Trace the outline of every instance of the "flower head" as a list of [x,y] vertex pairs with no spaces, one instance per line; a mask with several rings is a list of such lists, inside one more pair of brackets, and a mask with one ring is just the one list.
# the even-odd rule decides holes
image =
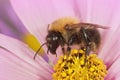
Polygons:
[[[60,57],[60,59],[59,59],[57,64],[54,67],[55,73],[53,75],[53,79],[56,80],[79,80],[77,79],[82,80],[98,80],[96,79],[104,80],[104,78],[107,73],[106,66],[105,66],[103,61],[96,56],[96,54],[90,54],[89,56],[85,57],[85,51],[81,50],[80,51],[73,49],[72,51],[71,49],[70,55],[67,59],[67,56],[65,55]],[[87,60],[85,63],[85,58],[87,58]]]
[[[101,46],[98,52],[97,56],[94,55],[90,55],[86,58],[92,57],[96,60],[101,59],[102,59],[106,66],[108,72],[105,78],[105,80],[119,80],[120,78],[119,74],[120,70],[119,71],[120,63],[120,55],[119,51],[120,43],[119,36],[120,32],[119,23],[120,19],[119,12],[120,14],[119,4],[120,4],[119,0],[102,0],[98,1],[92,0],[91,1],[87,0],[71,0],[67,1],[63,0],[46,0],[35,0],[37,1],[31,0],[20,0],[18,1],[14,0],[10,0],[11,4],[15,11],[18,16],[30,33],[32,33],[37,39],[40,43],[44,43],[46,35],[47,35],[47,26],[57,19],[59,18],[68,16],[78,18],[80,21],[85,22],[93,23],[103,25],[109,26],[112,27],[108,30],[99,30],[101,34],[102,38]],[[52,66],[50,66],[50,63],[45,61],[41,56],[38,56],[35,61],[33,58],[35,52],[28,47],[24,43],[10,37],[5,36],[1,34],[0,35],[0,79],[3,80],[7,80],[5,79],[12,80],[52,80],[52,74],[55,78],[54,73],[56,76],[57,72],[58,71],[54,71]],[[82,65],[84,61],[81,61],[82,57],[79,58],[70,56],[70,60],[72,57],[72,61],[77,63],[77,64],[71,65],[68,61],[68,66],[70,70],[63,68],[58,67],[58,68],[54,70],[61,69],[69,70],[68,71],[68,73],[72,73],[73,69],[72,67],[77,67],[74,65],[78,65],[77,61],[77,60],[81,62],[80,65]],[[56,56],[54,56],[50,54],[48,54],[49,59],[55,66],[56,62]],[[92,68],[90,69],[88,68],[85,70],[88,75],[87,71],[97,71],[96,69]],[[79,72],[85,68],[81,66]],[[93,61],[94,64],[94,60],[90,60],[89,59],[88,64],[92,61]],[[102,64],[102,60],[98,61],[98,63]],[[44,47],[45,52],[47,51],[47,47]],[[101,68],[98,66],[94,66],[96,67],[100,70]],[[64,73],[61,75],[66,76],[66,72],[64,75]],[[61,59],[57,61],[60,62],[62,61]],[[105,69],[104,65],[102,69]],[[56,51],[60,53],[61,53],[60,51]],[[65,61],[61,62],[63,63],[67,61]],[[91,65],[93,66],[93,64],[89,64]],[[77,76],[72,76],[75,77]]]

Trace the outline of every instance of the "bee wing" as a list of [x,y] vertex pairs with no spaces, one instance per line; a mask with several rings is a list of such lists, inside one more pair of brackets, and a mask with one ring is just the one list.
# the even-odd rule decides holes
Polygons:
[[87,23],[81,22],[83,23],[74,24],[70,26],[66,26],[65,28],[69,30],[72,29],[76,28],[87,27],[96,28],[109,29],[111,27],[105,26],[104,26],[96,24],[91,23]]

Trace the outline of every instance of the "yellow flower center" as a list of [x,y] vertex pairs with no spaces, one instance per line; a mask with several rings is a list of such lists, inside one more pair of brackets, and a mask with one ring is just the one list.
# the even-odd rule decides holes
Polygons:
[[[53,76],[53,80],[104,80],[104,76],[105,77],[107,73],[106,66],[101,59],[96,56],[96,54],[90,54],[89,56],[85,57],[85,53],[85,51],[81,50],[77,50],[73,49],[72,51],[71,49],[70,55],[67,57],[66,55],[60,56],[60,57],[55,66],[54,67],[54,71],[55,71],[52,76]],[[86,58],[87,61],[85,63],[85,58]]]

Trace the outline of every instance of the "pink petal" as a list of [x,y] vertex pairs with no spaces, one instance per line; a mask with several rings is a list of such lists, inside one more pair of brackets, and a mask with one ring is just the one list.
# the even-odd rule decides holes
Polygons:
[[[118,0],[98,0],[100,1],[96,0],[87,0],[87,5],[86,3],[87,8],[87,12],[86,16],[87,16],[85,20],[84,21],[95,23],[99,23],[98,24],[110,26],[110,24],[112,24],[113,23],[115,19],[120,19],[116,17],[118,16],[116,15],[118,15],[120,11],[119,7],[120,1]],[[82,3],[82,0],[81,1]]]
[[26,62],[22,61],[21,59],[17,57],[12,53],[8,51],[1,49],[0,50],[0,79],[3,80],[30,80],[28,79],[36,80],[40,77],[36,75],[36,71],[37,71],[34,67],[30,65]]
[[[0,60],[1,60],[0,66],[2,70],[0,73],[1,73],[0,76],[3,76],[1,77],[6,78],[10,80],[28,80],[26,79],[31,80],[29,79],[34,80],[47,79],[51,79],[51,75],[53,71],[50,65],[43,60],[40,56],[34,60],[33,59],[34,52],[30,49],[23,43],[15,39],[5,36],[1,34],[0,35],[0,46],[1,46],[8,50],[9,51],[6,51],[2,49],[0,49],[1,50],[0,52],[1,54],[0,58],[1,56]],[[16,77],[17,76],[19,77]]]
[[108,73],[105,79],[106,80],[120,80],[120,55],[116,60],[110,67],[108,70]]
[[116,59],[117,58],[120,56],[120,48],[119,50],[120,46],[119,43],[120,45],[119,33],[120,35],[120,30],[119,25],[116,29],[112,29],[114,28],[108,30],[108,31],[105,32],[105,36],[101,37],[103,38],[103,40],[100,51],[99,50],[99,55],[98,56],[102,58],[107,65],[109,67]]
[[26,28],[24,27],[20,20],[17,16],[12,7],[9,0],[0,0],[0,33],[1,33],[14,37],[18,39],[22,39],[21,38],[23,35],[24,34],[27,32]]

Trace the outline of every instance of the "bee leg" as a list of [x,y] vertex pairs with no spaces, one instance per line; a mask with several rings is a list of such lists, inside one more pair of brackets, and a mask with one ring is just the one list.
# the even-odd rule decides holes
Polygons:
[[64,38],[60,38],[60,46],[62,47],[62,51],[64,55],[65,54],[65,50],[64,46],[65,42]]
[[65,66],[66,66],[68,61],[70,60],[68,60],[70,53],[71,49],[68,45],[67,49],[66,58],[66,62]]
[[86,45],[85,57],[84,62],[86,63],[83,65],[86,65],[87,61],[87,57],[89,54],[91,49],[89,45],[87,47]]
[[65,54],[65,50],[63,46],[62,49],[63,54]]
[[71,55],[70,54],[71,49],[68,45],[67,50],[67,56]]
[[89,55],[91,48],[90,49],[91,41],[89,37],[86,32],[86,30],[82,27],[81,26],[81,31],[83,34],[83,36],[85,40],[86,47],[85,56],[85,60],[84,58],[85,64],[83,65],[86,65],[87,61],[87,56]]
[[49,53],[49,49],[48,47],[47,54]]
[[55,53],[55,54],[57,58],[57,53]]

